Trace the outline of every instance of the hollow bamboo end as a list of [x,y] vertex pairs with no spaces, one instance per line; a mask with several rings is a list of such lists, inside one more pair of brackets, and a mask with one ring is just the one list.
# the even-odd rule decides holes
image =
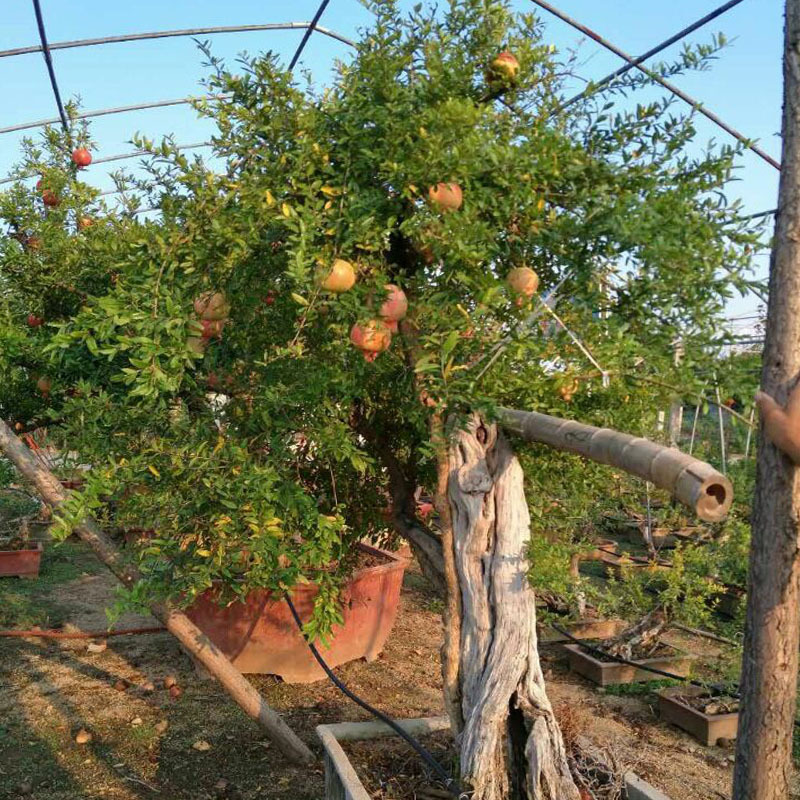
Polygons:
[[701,484],[695,503],[695,512],[700,519],[707,522],[717,522],[723,520],[729,512],[733,499],[733,486],[728,478],[718,473],[709,477]]

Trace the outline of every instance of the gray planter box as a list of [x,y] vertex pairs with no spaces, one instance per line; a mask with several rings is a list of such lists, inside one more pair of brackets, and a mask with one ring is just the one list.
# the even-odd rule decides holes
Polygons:
[[[396,735],[394,731],[382,722],[371,722],[343,723],[317,726],[316,731],[324,749],[325,779],[325,800],[372,800],[340,744],[341,741],[356,741],[377,739]],[[448,717],[430,717],[395,721],[405,732],[416,737],[437,731],[450,729]],[[625,775],[626,800],[671,800],[667,796],[631,772]]]

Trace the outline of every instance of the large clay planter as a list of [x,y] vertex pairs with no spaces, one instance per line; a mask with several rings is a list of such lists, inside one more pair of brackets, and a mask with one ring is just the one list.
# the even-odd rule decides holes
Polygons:
[[[214,642],[241,672],[277,674],[290,683],[309,683],[326,677],[301,635],[285,601],[274,598],[268,590],[253,590],[246,600],[224,607],[215,602],[213,591],[207,592],[196,600],[186,611],[187,616]],[[367,567],[354,573],[343,592],[343,626],[334,626],[329,648],[318,646],[325,661],[332,667],[360,658],[371,661],[377,658],[394,624],[406,560],[393,554],[364,545],[358,545],[365,553],[384,559],[385,563]],[[293,590],[292,601],[302,619],[307,620],[311,615],[317,586],[304,583]]]
[[[569,657],[570,670],[601,686],[605,686],[657,680],[664,676],[620,662],[600,660],[577,644],[564,645]],[[639,660],[635,663],[661,670],[683,677],[687,675],[691,664],[696,656],[671,648],[675,652],[657,657]]]
[[659,711],[662,719],[675,725],[694,736],[700,742],[708,746],[715,745],[719,739],[736,739],[738,724],[738,712],[710,715],[679,701],[680,696],[695,696],[705,693],[703,688],[692,686],[668,687],[659,692]]
[[37,543],[29,548],[16,550],[0,550],[0,577],[18,577],[32,579],[38,578],[43,548],[42,543]]

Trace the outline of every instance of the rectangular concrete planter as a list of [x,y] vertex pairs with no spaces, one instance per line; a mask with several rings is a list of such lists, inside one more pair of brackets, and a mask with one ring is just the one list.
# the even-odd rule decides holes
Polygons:
[[673,724],[689,733],[702,743],[708,746],[715,745],[719,739],[736,739],[738,726],[738,712],[710,715],[696,709],[680,701],[678,696],[698,696],[706,692],[703,688],[692,686],[668,687],[659,692],[659,711],[662,719]]
[[[316,731],[324,750],[325,780],[325,800],[372,800],[339,742],[346,741],[365,741],[397,735],[390,727],[380,721],[353,723],[341,723],[317,726]],[[621,800],[669,800],[669,798],[633,773],[624,775],[625,795]],[[433,732],[450,729],[448,717],[430,717],[395,721],[405,732],[417,738]]]
[[43,548],[42,543],[36,543],[24,549],[14,550],[0,550],[0,577],[18,577],[30,579],[38,578]]
[[[619,662],[609,661],[602,661],[576,644],[564,645],[569,657],[570,669],[597,684],[603,686],[658,680],[660,676],[652,672]],[[671,648],[675,653],[634,662],[682,676],[686,675],[695,656],[680,651],[675,648]]]
[[[222,606],[216,602],[214,590],[210,590],[198,598],[186,611],[187,615],[242,672],[276,674],[291,683],[309,683],[326,677],[307,646],[284,599],[273,597],[268,590],[253,590],[244,601]],[[406,560],[388,552],[362,544],[358,547],[367,554],[378,557],[383,563],[361,569],[354,573],[343,589],[342,602],[343,624],[334,626],[328,648],[317,644],[324,659],[332,667],[360,658],[372,661],[378,657],[394,624]],[[310,619],[318,587],[310,583],[297,585],[292,592],[292,600],[302,620]]]
[[[594,619],[590,618],[560,623],[556,623],[574,637],[583,640],[605,640],[614,637],[624,629],[625,621],[617,619]],[[550,626],[543,625],[539,637],[540,643],[547,644],[565,643],[571,641]]]

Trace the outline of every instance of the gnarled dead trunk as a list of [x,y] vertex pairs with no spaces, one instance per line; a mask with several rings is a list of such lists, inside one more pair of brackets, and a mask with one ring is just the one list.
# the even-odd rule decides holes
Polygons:
[[485,425],[476,414],[465,428],[455,433],[449,451],[449,496],[456,564],[462,604],[459,673],[462,720],[454,720],[454,729],[461,729],[461,778],[473,789],[472,800],[497,800],[520,796],[529,800],[579,800],[579,792],[570,772],[561,733],[547,696],[538,651],[534,594],[527,579],[528,563],[526,557],[530,521],[524,493],[522,469],[506,439],[494,425]]

